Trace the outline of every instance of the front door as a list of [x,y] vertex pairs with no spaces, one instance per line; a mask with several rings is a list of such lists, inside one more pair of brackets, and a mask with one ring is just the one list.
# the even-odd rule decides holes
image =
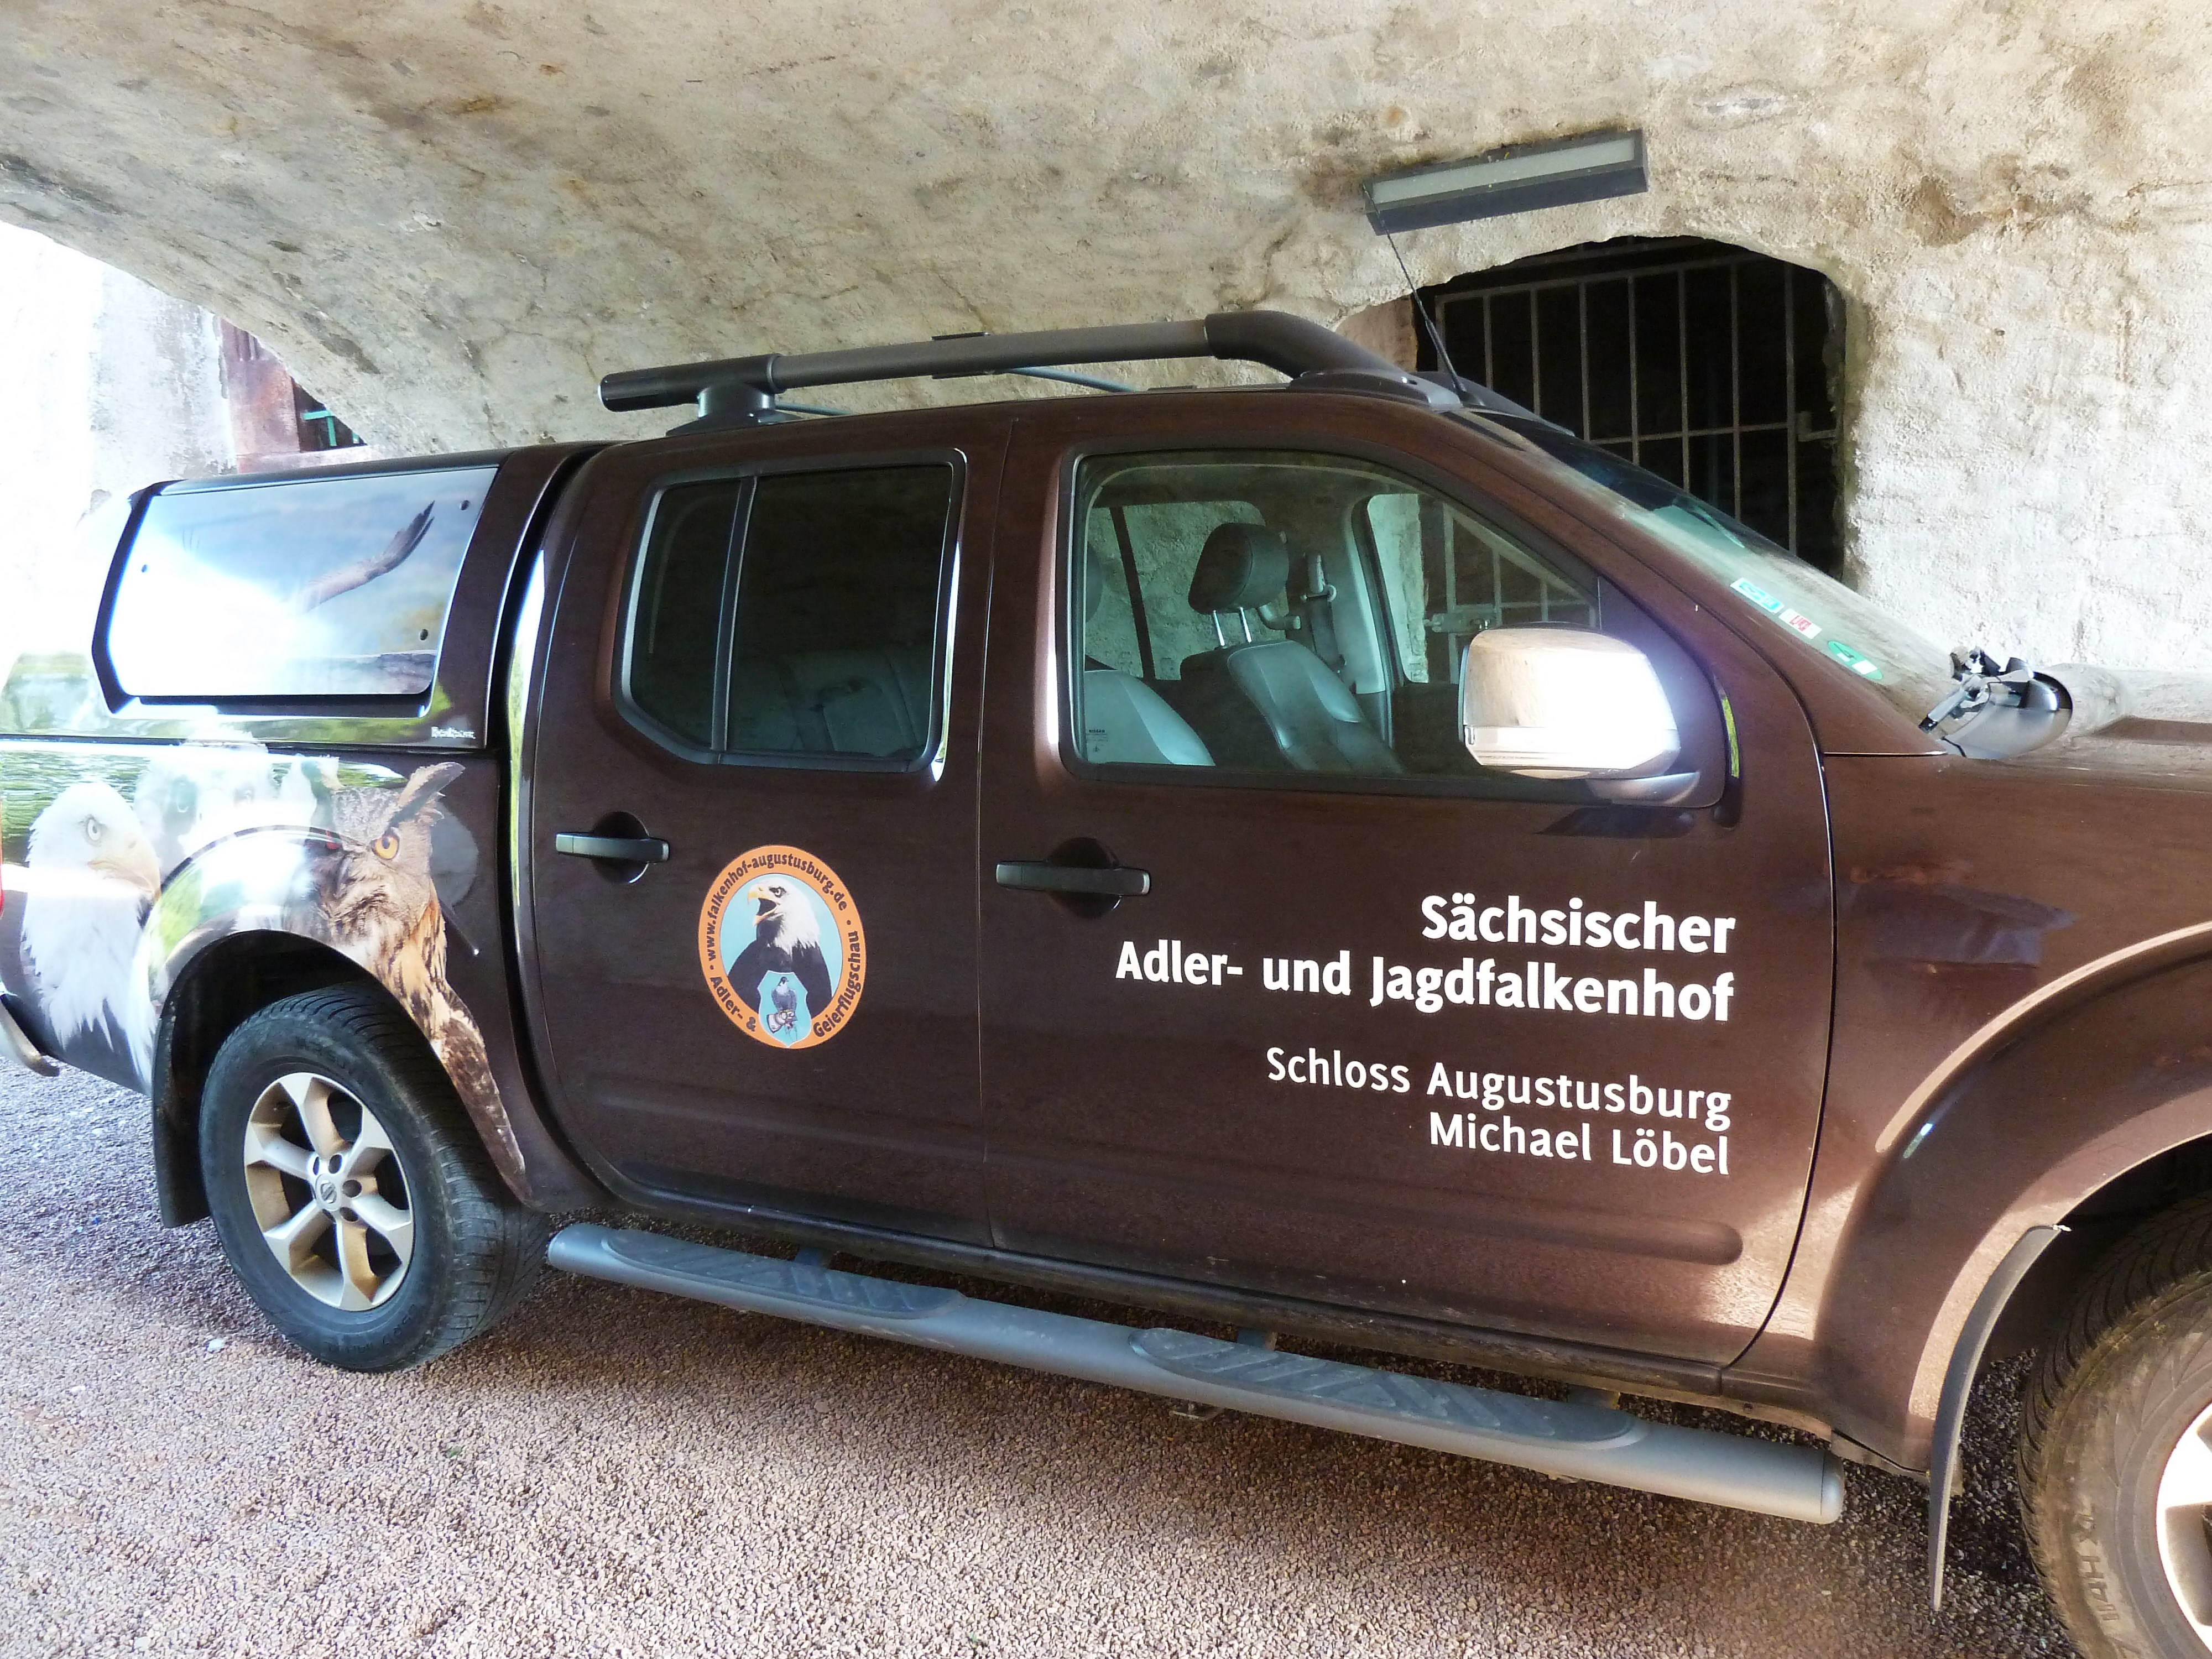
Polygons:
[[988,543],[1003,422],[955,417],[916,425],[914,447],[887,447],[878,422],[860,451],[835,425],[746,432],[609,451],[580,477],[570,536],[549,556],[553,611],[527,747],[526,866],[535,1024],[550,1054],[560,1120],[602,1174],[627,1196],[795,1211],[940,1237],[979,1238],[984,1231],[975,1005],[975,755]]
[[[1477,439],[1409,412],[1400,451],[1364,441],[1388,417],[1352,400],[1284,398],[1275,432],[1246,422],[1230,447],[1168,414],[1146,432],[1118,425],[1112,404],[1023,420],[1007,463],[998,592],[984,777],[983,1013],[994,1223],[1005,1248],[1717,1363],[1743,1348],[1771,1304],[1797,1224],[1817,1124],[1830,1002],[1828,872],[1817,756],[1795,700],[1753,652],[1511,477],[1485,467]],[[1692,786],[1666,806],[1603,800],[1585,784],[1523,778],[1477,766],[1459,737],[1457,674],[1471,637],[1526,625],[1599,630],[1644,653],[1668,692]]]

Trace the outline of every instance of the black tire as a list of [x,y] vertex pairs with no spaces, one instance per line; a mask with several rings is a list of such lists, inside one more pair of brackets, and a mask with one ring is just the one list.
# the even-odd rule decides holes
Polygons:
[[2161,1552],[2160,1486],[2169,1456],[2212,1405],[2212,1200],[2197,1200],[2159,1217],[2124,1239],[2094,1271],[2058,1339],[2045,1347],[2024,1403],[2020,1450],[2021,1486],[2031,1548],[2047,1590],[2075,1643],[2089,1659],[2205,1659],[2212,1645],[2192,1625],[2212,1622],[2212,1522],[2177,1509],[2169,1525],[2182,1590],[2178,1592]]
[[[387,1371],[423,1364],[491,1327],[525,1295],[542,1263],[549,1225],[508,1194],[477,1139],[443,1069],[407,1015],[379,989],[351,985],[294,996],[258,1012],[224,1042],[207,1076],[200,1117],[200,1154],[210,1211],[226,1256],[253,1301],[287,1338],[319,1361],[352,1370]],[[340,1219],[356,1213],[350,1207],[325,1213],[320,1249],[337,1265],[287,1267],[254,1208],[281,1179],[263,1158],[249,1176],[249,1133],[264,1153],[270,1146],[269,1120],[284,1109],[277,1079],[310,1074],[325,1083],[323,1120],[339,1127],[331,1170],[344,1174],[349,1156],[363,1165],[352,1203],[383,1201],[405,1216],[410,1255],[398,1257],[384,1235]],[[309,1284],[354,1298],[337,1239],[348,1232],[380,1248],[382,1299],[349,1308],[320,1296]],[[312,1172],[280,1181],[302,1212],[326,1202],[344,1205],[342,1184],[326,1180],[302,1110],[293,1117],[306,1144],[277,1148],[283,1162],[305,1158]],[[371,1164],[356,1146],[374,1139],[390,1144]]]

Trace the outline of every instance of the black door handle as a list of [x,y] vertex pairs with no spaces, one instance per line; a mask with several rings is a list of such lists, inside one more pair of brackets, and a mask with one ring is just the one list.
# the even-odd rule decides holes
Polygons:
[[668,861],[672,852],[668,842],[654,837],[626,837],[562,832],[555,836],[555,849],[557,853],[627,864],[659,863]]
[[1150,892],[1151,878],[1147,871],[1126,867],[1096,868],[1037,861],[1000,861],[995,866],[996,884],[1010,889],[1057,894],[1121,898],[1143,896]]

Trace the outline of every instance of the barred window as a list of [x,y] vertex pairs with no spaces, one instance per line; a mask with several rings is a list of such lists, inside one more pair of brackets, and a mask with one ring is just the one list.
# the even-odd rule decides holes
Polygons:
[[[1817,568],[1834,574],[1842,556],[1837,518],[1837,390],[1844,350],[1840,295],[1820,273],[1714,241],[1626,238],[1534,257],[1423,290],[1457,369],[1614,454],[1644,467],[1742,521]],[[1421,368],[1435,368],[1433,347],[1421,334]]]

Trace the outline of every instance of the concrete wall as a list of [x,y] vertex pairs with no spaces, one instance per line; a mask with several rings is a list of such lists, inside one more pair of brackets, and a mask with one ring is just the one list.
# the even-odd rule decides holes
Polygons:
[[1649,196],[1413,235],[1405,250],[1419,282],[1615,234],[1709,236],[1822,270],[1850,300],[1845,460],[1850,564],[1859,581],[1947,641],[2143,666],[2212,667],[2212,584],[2201,580],[2212,515],[2212,11],[2197,0],[1131,0],[1103,8],[1054,0],[805,0],[739,9],[617,0],[546,9],[410,0],[349,13],[301,0],[240,8],[161,8],[94,0],[0,15],[0,216],[36,225],[252,327],[388,450],[655,428],[594,410],[592,382],[607,369],[699,356],[1277,304],[1332,321],[1403,291],[1403,278],[1358,216],[1356,181],[1379,170],[1605,125],[1640,125],[1651,139],[1656,185]]
[[8,659],[12,638],[69,574],[61,559],[86,514],[149,482],[228,471],[232,463],[229,428],[222,393],[215,319],[127,275],[26,231],[0,225],[0,661]]

